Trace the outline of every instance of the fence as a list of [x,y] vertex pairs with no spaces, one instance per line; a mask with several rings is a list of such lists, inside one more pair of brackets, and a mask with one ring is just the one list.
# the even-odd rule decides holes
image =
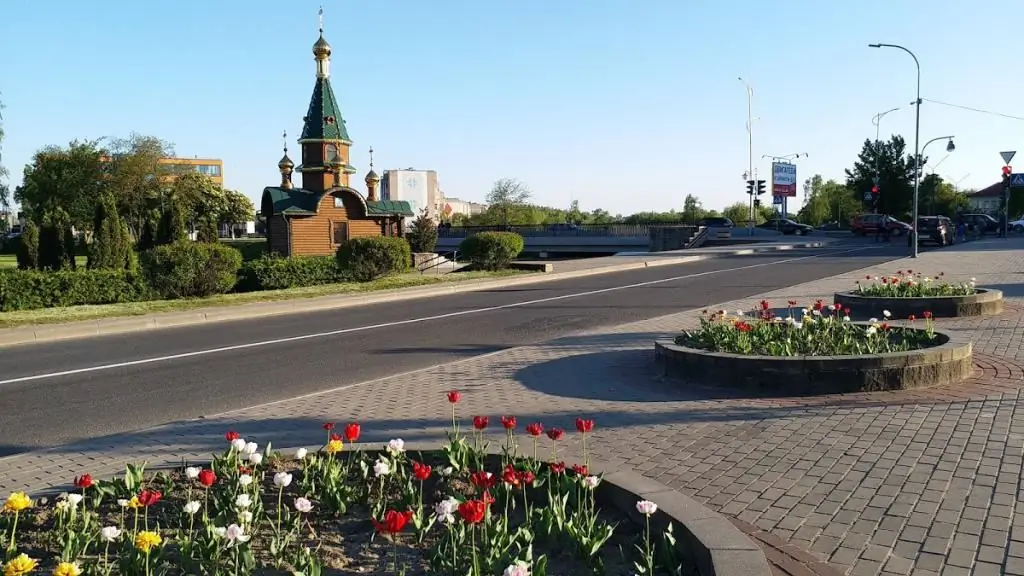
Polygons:
[[440,238],[464,238],[482,231],[505,231],[514,232],[524,237],[647,237],[651,226],[658,226],[646,224],[630,225],[617,224],[609,225],[587,224],[583,225],[555,225],[523,226],[512,225],[508,226],[475,226],[441,227],[437,230]]

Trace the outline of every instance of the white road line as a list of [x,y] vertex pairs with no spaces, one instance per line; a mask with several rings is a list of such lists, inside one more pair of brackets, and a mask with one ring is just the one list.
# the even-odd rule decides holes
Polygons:
[[650,286],[674,281],[752,269],[835,255],[875,249],[877,247],[869,246],[835,252],[798,257],[775,261],[690,274],[631,284],[525,301],[377,324],[335,330],[194,351],[189,352],[62,371],[0,380],[0,386],[5,385],[89,373],[215,354],[333,336],[425,322],[526,306]]

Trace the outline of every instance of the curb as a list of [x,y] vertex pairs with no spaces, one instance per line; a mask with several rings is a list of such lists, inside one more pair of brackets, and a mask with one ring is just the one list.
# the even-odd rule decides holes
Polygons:
[[331,310],[378,303],[394,302],[538,283],[578,278],[601,274],[687,263],[728,256],[748,255],[763,252],[786,251],[801,248],[815,248],[824,246],[826,242],[808,242],[731,250],[686,256],[658,257],[646,261],[564,272],[537,273],[522,277],[456,282],[449,285],[392,289],[359,295],[335,295],[311,298],[252,303],[235,306],[224,306],[190,311],[88,320],[59,324],[39,324],[0,329],[0,348],[35,343],[120,334],[201,324],[324,310]]

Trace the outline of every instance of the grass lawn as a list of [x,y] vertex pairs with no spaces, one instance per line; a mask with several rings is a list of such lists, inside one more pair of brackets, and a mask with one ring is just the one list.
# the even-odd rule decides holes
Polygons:
[[292,289],[256,292],[226,294],[202,299],[167,300],[103,305],[92,305],[19,311],[0,313],[0,327],[10,327],[35,324],[52,324],[106,318],[135,316],[155,313],[183,311],[220,306],[227,306],[344,294],[353,294],[384,290],[461,282],[472,280],[506,277],[531,273],[517,270],[505,270],[496,272],[458,272],[445,275],[423,275],[415,273],[389,277],[366,283],[343,283]]
[[[15,255],[0,255],[0,268],[17,268],[17,260]],[[76,256],[76,264],[79,266],[85,266],[87,263],[87,257],[83,256]]]

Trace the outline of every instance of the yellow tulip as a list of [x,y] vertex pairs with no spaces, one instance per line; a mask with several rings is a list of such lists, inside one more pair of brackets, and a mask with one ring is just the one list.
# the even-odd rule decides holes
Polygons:
[[137,496],[134,496],[129,500],[128,507],[132,509],[137,509],[142,507],[142,505]]
[[77,563],[65,562],[60,562],[53,572],[53,576],[81,576],[82,572],[81,568],[79,567]]
[[327,444],[326,451],[331,454],[334,454],[343,450],[343,444],[341,440],[335,440],[331,439]]
[[147,554],[151,551],[153,547],[159,546],[162,542],[162,539],[160,535],[154,532],[148,531],[143,531],[138,533],[135,539],[135,547],[140,551]]
[[26,576],[36,568],[38,562],[30,557],[26,554],[22,553],[5,564],[3,574],[5,576]]
[[14,492],[8,496],[4,504],[3,509],[6,512],[20,512],[31,507],[33,503],[26,493],[22,492]]

